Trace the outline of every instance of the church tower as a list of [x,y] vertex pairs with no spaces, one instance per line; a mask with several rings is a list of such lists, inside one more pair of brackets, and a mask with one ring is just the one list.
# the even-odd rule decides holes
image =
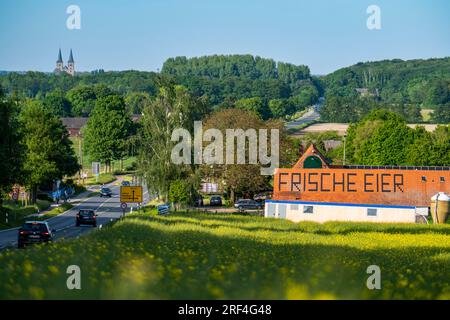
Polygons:
[[67,73],[68,73],[73,76],[75,72],[74,61],[72,53],[72,49],[71,48],[70,52],[67,68]]
[[58,59],[57,59],[55,72],[63,72],[63,62],[61,53],[61,49],[59,49]]

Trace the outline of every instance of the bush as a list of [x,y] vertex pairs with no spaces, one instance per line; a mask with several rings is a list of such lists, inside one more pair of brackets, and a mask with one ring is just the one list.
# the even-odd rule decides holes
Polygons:
[[36,194],[38,195],[36,196],[38,200],[43,200],[52,202],[53,200],[48,194],[44,193],[38,193],[40,194]]
[[184,180],[175,180],[170,184],[169,195],[169,201],[180,205],[187,205],[190,201],[190,190],[191,188],[189,184]]
[[85,187],[81,185],[76,184],[75,183],[74,188],[75,195],[77,195],[87,190],[86,189]]
[[126,166],[125,170],[128,171],[135,171],[137,168],[137,164],[134,160],[131,164],[132,165]]

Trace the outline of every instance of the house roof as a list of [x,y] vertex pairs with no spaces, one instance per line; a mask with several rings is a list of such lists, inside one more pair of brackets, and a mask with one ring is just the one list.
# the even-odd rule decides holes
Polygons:
[[[61,117],[60,120],[62,121],[63,125],[67,127],[69,129],[80,129],[84,126],[85,126],[89,118],[87,117]],[[142,117],[142,115],[140,114],[135,114],[131,116],[131,120],[134,122],[138,122]]]
[[306,159],[311,156],[315,156],[319,158],[321,161],[324,168],[328,168],[331,166],[330,165],[326,159],[315,146],[314,144],[311,144],[293,167],[299,169],[303,168],[303,164]]
[[142,114],[133,114],[132,116],[131,114],[131,119],[133,122],[137,122],[142,118]]
[[328,153],[329,150],[332,150],[338,148],[340,145],[341,147],[342,141],[340,140],[325,140],[323,141],[325,149]]
[[80,129],[87,123],[88,119],[87,117],[66,117],[64,118],[60,118],[60,119],[65,126],[69,129]]
[[369,89],[367,88],[356,88],[355,90],[359,93],[369,93]]

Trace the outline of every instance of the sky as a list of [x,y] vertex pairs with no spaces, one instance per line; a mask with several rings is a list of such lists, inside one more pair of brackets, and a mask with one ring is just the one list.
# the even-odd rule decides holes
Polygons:
[[[60,47],[65,63],[72,47],[77,71],[106,70],[129,70],[158,71],[168,57],[183,56],[187,57],[218,54],[252,54],[280,61],[308,65],[313,74],[327,74],[337,69],[360,62],[399,58],[406,59],[441,57],[450,56],[450,0],[236,0],[40,0],[0,0],[0,70],[17,71],[53,71]],[[371,4],[380,7],[381,29],[370,30],[365,23],[370,15],[366,11]],[[70,15],[66,11],[70,5],[77,5],[80,9],[80,29],[69,29],[65,24]]]

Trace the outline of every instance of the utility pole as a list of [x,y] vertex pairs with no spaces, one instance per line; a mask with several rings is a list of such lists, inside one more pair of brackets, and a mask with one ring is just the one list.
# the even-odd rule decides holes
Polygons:
[[80,163],[81,169],[82,171],[83,169],[83,159],[82,144],[82,140],[81,133],[78,133],[79,150]]
[[344,149],[343,153],[344,151],[343,158],[343,164],[345,167],[346,159],[346,134],[344,134]]
[[78,149],[79,157],[79,163],[80,167],[79,172],[79,178],[78,183],[82,183],[81,182],[83,179],[82,174],[83,176],[83,164],[82,151],[81,138],[81,134],[79,131],[76,136],[77,136],[78,144],[79,151]]

